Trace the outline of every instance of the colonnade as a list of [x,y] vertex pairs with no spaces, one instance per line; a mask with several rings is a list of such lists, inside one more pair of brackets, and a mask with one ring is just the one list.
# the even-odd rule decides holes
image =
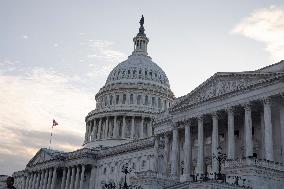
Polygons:
[[55,167],[53,168],[49,168],[42,170],[34,172],[29,173],[25,180],[25,182],[24,186],[21,187],[24,189],[55,189],[57,180],[57,168]]
[[[115,139],[120,138],[124,139],[127,138],[133,139],[136,138],[143,138],[152,136],[153,131],[152,130],[152,118],[145,117],[141,116],[105,116],[107,117],[96,118],[90,121],[88,121],[86,125],[85,142],[93,141],[95,140],[115,138]],[[130,118],[130,125],[127,124],[127,120],[129,120]]]
[[[211,113],[191,118],[185,122],[183,122],[184,136],[184,169],[183,173],[188,180],[193,171],[192,167],[192,134],[191,130],[194,126],[193,124],[197,119],[197,141],[198,139],[196,162],[196,173],[200,175],[205,173],[204,140],[204,123],[205,117],[211,119],[212,127],[211,139],[212,141],[211,146],[212,172],[218,172],[218,161],[213,157],[217,155],[217,148],[219,145],[219,138],[218,123],[219,117],[216,111]],[[165,132],[165,142],[164,155],[166,168],[165,173],[168,175],[179,177],[180,160],[179,132],[180,126],[177,122],[170,134]],[[274,158],[272,131],[271,104],[271,98],[264,98],[262,102],[263,113],[261,113],[261,119],[263,119],[264,152],[264,158],[273,162]],[[253,145],[252,122],[252,104],[250,103],[238,105],[238,110],[244,111],[244,122],[243,126],[244,132],[244,157],[253,157]],[[227,116],[227,159],[236,159],[236,150],[235,131],[236,107],[229,107],[221,111],[225,111]],[[171,144],[172,148],[170,153],[170,135],[172,135]],[[169,170],[169,163],[171,163],[171,170]],[[171,162],[169,161],[171,155]]]
[[61,184],[60,189],[83,189],[83,185],[85,173],[85,165],[75,165],[77,166],[72,166],[65,168],[63,168],[63,173],[62,180]]

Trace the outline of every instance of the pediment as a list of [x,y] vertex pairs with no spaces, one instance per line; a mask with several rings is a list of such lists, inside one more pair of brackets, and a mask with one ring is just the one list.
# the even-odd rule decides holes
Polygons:
[[284,73],[270,73],[248,72],[242,72],[238,73],[217,73],[211,77],[195,89],[190,93],[178,99],[174,103],[172,107],[173,110],[180,106],[189,105],[204,101],[211,99],[220,97],[224,95],[247,89],[252,88],[276,79],[283,78]]
[[50,161],[56,158],[57,157],[59,152],[51,150],[45,149],[40,149],[36,154],[29,162],[27,165],[28,167],[33,166],[37,164],[39,164]]

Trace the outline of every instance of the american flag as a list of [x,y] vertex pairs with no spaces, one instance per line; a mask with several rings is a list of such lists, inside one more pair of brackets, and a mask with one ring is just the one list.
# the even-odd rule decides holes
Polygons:
[[59,125],[58,124],[53,118],[53,123],[52,127]]

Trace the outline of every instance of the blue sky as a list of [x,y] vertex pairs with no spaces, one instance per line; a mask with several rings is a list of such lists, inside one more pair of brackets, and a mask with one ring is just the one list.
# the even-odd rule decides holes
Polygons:
[[0,95],[1,108],[0,113],[0,174],[10,174],[16,170],[23,169],[26,163],[40,147],[48,146],[50,128],[53,117],[60,123],[55,131],[53,148],[68,151],[73,150],[81,146],[85,129],[84,120],[85,115],[95,107],[94,95],[105,82],[108,74],[113,67],[130,55],[133,49],[132,39],[138,32],[140,16],[144,13],[146,33],[150,40],[148,50],[151,57],[166,73],[170,81],[171,88],[177,97],[187,94],[205,80],[216,72],[232,72],[254,70],[280,61],[284,56],[284,3],[280,1],[264,0],[182,1],[125,1],[109,1],[41,0],[1,0],[0,5],[0,24],[1,28],[0,37],[0,81],[2,88]]

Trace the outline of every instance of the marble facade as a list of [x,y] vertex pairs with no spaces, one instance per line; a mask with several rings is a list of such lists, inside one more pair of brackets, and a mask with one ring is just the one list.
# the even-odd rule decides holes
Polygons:
[[[39,150],[27,165],[25,169],[14,173],[16,180],[16,187],[22,189],[102,189],[106,183],[123,184],[124,175],[121,171],[123,166],[128,166],[132,170],[128,178],[128,182],[141,186],[145,189],[181,188],[240,188],[245,187],[258,188],[283,188],[284,182],[284,88],[284,61],[255,71],[241,72],[217,73],[211,77],[187,95],[176,98],[171,90],[167,76],[161,68],[148,56],[147,47],[149,40],[144,32],[144,21],[140,23],[139,33],[134,37],[134,50],[127,60],[119,64],[110,73],[105,84],[96,95],[96,109],[91,111],[86,117],[86,129],[83,147],[73,152],[63,152],[44,148]],[[211,179],[219,168],[218,162],[214,158],[220,145],[222,152],[227,155],[227,159],[222,165],[222,171],[227,177],[227,183],[205,182],[193,182],[191,176],[196,174],[200,179],[200,175],[207,173]],[[245,180],[240,186],[232,185],[235,181],[237,175]]]

